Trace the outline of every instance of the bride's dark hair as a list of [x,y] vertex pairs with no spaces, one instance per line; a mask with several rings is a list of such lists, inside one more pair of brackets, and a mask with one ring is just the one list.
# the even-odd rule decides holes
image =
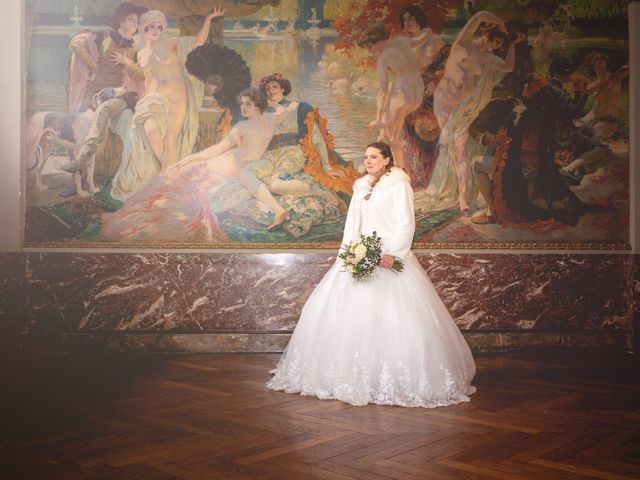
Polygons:
[[389,162],[380,174],[376,176],[370,188],[373,189],[383,175],[388,174],[394,165],[394,160],[391,148],[387,143],[379,141],[372,143],[368,144],[366,148],[374,148],[380,151],[381,155],[385,158],[389,158]]

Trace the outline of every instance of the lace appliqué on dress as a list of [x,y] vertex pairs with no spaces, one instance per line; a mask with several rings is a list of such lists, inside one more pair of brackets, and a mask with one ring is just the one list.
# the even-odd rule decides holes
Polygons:
[[326,359],[321,366],[316,359],[310,364],[304,363],[301,353],[297,350],[284,352],[276,368],[271,372],[275,375],[267,384],[267,388],[305,395],[314,395],[321,399],[337,399],[357,406],[372,403],[382,405],[397,405],[407,407],[419,407],[432,408],[470,401],[469,395],[475,392],[475,388],[469,384],[474,373],[462,371],[452,373],[442,364],[430,369],[422,368],[401,363],[390,365],[384,358],[374,357],[365,359],[356,351],[351,358]]

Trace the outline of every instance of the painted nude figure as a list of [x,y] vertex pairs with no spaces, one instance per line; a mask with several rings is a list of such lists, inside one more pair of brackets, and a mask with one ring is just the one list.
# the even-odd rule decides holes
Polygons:
[[[391,145],[397,167],[404,167],[403,150],[401,140],[401,132],[405,117],[420,106],[424,92],[424,85],[414,51],[408,37],[398,37],[390,39],[389,33],[382,24],[374,24],[365,30],[359,44],[377,58],[377,70],[379,85],[376,119],[369,124],[369,129],[382,128],[377,140],[386,140]],[[389,78],[393,74],[393,81]]]
[[[509,36],[503,21],[490,12],[480,11],[473,16],[459,33],[453,45],[445,67],[445,72],[434,93],[434,110],[441,130],[440,141],[440,152],[428,192],[432,197],[432,207],[440,209],[453,207],[456,202],[452,201],[456,196],[462,213],[466,216],[470,215],[470,203],[471,172],[468,127],[491,99],[494,86],[501,80],[503,74],[512,71],[515,65],[515,56],[514,45],[525,40],[524,35],[518,34],[504,59],[495,54]],[[455,178],[451,175],[451,171],[455,171]]]
[[[162,170],[174,164],[177,160],[190,153],[194,144],[190,141],[185,142],[184,133],[185,122],[189,121],[188,115],[189,99],[189,85],[185,75],[184,65],[180,61],[179,51],[181,38],[163,37],[163,32],[167,27],[167,20],[163,13],[153,9],[143,14],[140,19],[140,30],[146,45],[138,52],[138,61],[145,74],[145,90],[147,95],[159,95],[165,98],[168,111],[168,119],[166,130],[163,136],[151,118],[145,128],[155,155],[160,161]],[[184,37],[190,42],[186,47],[189,51],[204,44],[208,37],[212,19],[224,16],[224,10],[218,6],[205,17],[201,30],[195,37]]]

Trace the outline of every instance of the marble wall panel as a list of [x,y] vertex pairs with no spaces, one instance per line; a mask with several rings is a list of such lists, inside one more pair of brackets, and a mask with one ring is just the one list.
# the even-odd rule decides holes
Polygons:
[[[72,332],[77,331],[151,331],[180,332],[241,331],[250,332],[289,331],[294,327],[305,300],[335,259],[334,252],[322,253],[248,254],[164,253],[160,254],[30,253],[26,257],[27,316],[31,330]],[[512,330],[575,331],[590,329],[630,330],[632,326],[632,288],[633,256],[620,254],[600,255],[547,254],[543,255],[418,253],[418,257],[459,326],[462,330],[508,331]]]
[[632,292],[633,304],[632,306],[633,324],[634,351],[640,351],[640,255],[634,255],[633,268]]
[[633,300],[634,300],[633,304],[634,312],[640,313],[640,255],[634,255],[633,270],[633,284],[632,288]]
[[65,331],[124,330],[130,331],[169,330],[203,331],[220,330],[289,330],[294,327],[305,300],[334,259],[334,255],[316,254],[204,254],[199,253],[135,254],[68,254],[49,253],[45,254],[29,254],[26,267],[28,288],[27,307],[30,327]]
[[505,257],[493,255],[445,254],[422,254],[417,256],[427,272],[440,296],[461,329],[527,329],[536,327],[537,314],[548,301],[547,292],[543,288],[536,294],[528,293],[527,287],[532,281],[523,277],[530,275],[531,271],[523,271],[520,267],[520,258],[516,255],[509,255]]
[[0,351],[15,350],[18,346],[18,339],[25,327],[24,293],[25,291],[24,256],[17,253],[0,253]]
[[[583,329],[631,328],[632,322],[630,307],[632,302],[631,291],[633,257],[628,255],[591,255],[569,256],[562,255],[557,258],[548,258],[544,260],[550,263],[550,294],[551,300],[550,309],[545,316],[545,326],[556,329],[563,327],[570,330]],[[551,319],[562,319],[562,325],[559,325]]]
[[628,329],[632,326],[629,311],[629,285],[631,273],[632,257],[628,255],[570,255],[564,254],[532,255],[524,254],[516,255],[424,254],[419,257],[442,298],[461,328],[502,330],[517,329],[534,329],[560,331],[601,328],[612,329]]

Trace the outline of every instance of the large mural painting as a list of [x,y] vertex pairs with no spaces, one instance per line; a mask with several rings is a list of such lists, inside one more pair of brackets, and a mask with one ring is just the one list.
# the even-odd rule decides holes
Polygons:
[[24,154],[24,246],[85,247],[338,247],[354,180],[362,174],[362,156],[367,143],[382,139],[391,145],[396,163],[410,174],[415,194],[416,248],[627,248],[629,240],[629,122],[627,2],[575,0],[435,0],[219,0],[137,0],[121,3],[114,0],[26,0],[26,117]]

